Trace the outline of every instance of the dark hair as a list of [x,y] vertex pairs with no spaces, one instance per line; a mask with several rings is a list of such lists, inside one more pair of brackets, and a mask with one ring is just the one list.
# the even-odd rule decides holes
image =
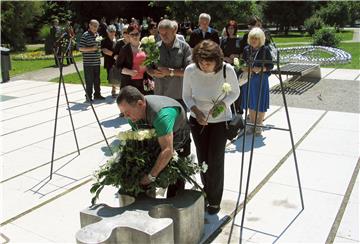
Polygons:
[[148,29],[152,29],[157,27],[157,23],[153,21],[151,21],[148,27]]
[[138,24],[135,24],[133,23],[129,25],[127,31],[127,33],[130,33],[134,30],[140,31],[140,28]]
[[263,23],[262,22],[262,20],[257,16],[254,16],[250,17],[250,18],[248,22],[248,25],[253,26],[255,26],[257,22]]
[[203,60],[210,61],[215,61],[216,63],[214,70],[215,74],[216,73],[222,69],[223,59],[223,53],[219,45],[216,43],[210,40],[204,40],[195,46],[193,50],[192,59],[196,66],[200,69],[199,63]]
[[125,86],[125,87],[121,89],[116,101],[118,105],[124,101],[129,104],[132,105],[136,103],[140,100],[144,100],[144,95],[136,88],[132,86]]
[[230,26],[234,28],[234,34],[236,37],[237,31],[237,22],[235,20],[231,20],[227,23],[226,28],[226,32],[228,37],[229,36],[228,29]]

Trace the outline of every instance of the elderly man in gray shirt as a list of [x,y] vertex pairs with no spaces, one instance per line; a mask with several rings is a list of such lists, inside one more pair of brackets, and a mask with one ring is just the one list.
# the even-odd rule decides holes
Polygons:
[[[157,69],[148,70],[148,73],[155,79],[155,95],[163,95],[174,99],[181,103],[181,104],[186,112],[186,106],[182,99],[183,76],[186,66],[192,62],[191,57],[191,48],[187,43],[176,37],[177,25],[176,21],[165,19],[158,24],[158,29],[161,40],[156,44],[159,46],[160,54],[160,60]],[[167,197],[173,197],[176,193],[178,189],[184,189],[185,185],[185,181],[179,180],[173,185],[169,186],[168,190]],[[190,139],[185,143],[181,151],[178,152],[179,157],[185,157],[190,155]],[[189,129],[185,133],[190,133]]]
[[158,44],[160,51],[160,60],[158,65],[158,69],[149,70],[148,73],[155,79],[155,95],[161,95],[170,97],[178,101],[183,105],[184,109],[187,109],[182,100],[182,94],[183,74],[187,65],[191,63],[191,47],[185,42],[176,37],[177,25],[176,21],[165,19],[158,24],[158,29],[161,40]]

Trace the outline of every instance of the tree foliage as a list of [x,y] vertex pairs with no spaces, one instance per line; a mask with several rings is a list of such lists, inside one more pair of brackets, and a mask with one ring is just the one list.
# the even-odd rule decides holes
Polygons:
[[323,21],[322,20],[319,16],[315,15],[305,20],[304,25],[306,30],[311,36],[314,35],[315,31],[321,29],[324,25]]
[[265,22],[271,23],[275,24],[280,31],[287,34],[291,27],[298,27],[302,26],[305,20],[311,16],[314,10],[317,6],[317,4],[313,2],[299,1],[269,1],[267,2],[261,2],[261,6],[264,19]]
[[26,34],[26,30],[34,27],[36,18],[42,15],[43,11],[42,6],[44,2],[16,1],[6,1],[1,3],[1,43],[9,45],[11,49],[16,50],[24,50],[27,37]]
[[349,3],[345,1],[339,1],[333,2],[331,1],[325,6],[321,8],[319,12],[319,16],[323,19],[325,24],[332,26],[333,26],[338,29],[345,26],[345,25],[349,23],[350,11],[349,13],[350,8]]
[[197,25],[198,21],[198,16],[202,13],[206,13],[210,14],[211,18],[211,25],[216,28],[221,30],[226,24],[230,20],[235,20],[239,23],[247,23],[248,18],[253,15],[259,15],[255,2],[247,1],[210,1],[206,2],[200,1],[154,1],[149,5],[156,7],[161,7],[165,9],[170,18],[175,19],[181,22],[185,17],[189,17],[190,21],[196,25]]

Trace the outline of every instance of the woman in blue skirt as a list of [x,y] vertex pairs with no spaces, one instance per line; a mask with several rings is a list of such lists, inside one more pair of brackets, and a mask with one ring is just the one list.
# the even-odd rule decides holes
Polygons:
[[[243,109],[246,109],[247,99],[247,91],[249,85],[249,98],[248,102],[249,114],[250,123],[255,123],[255,117],[257,106],[258,97],[260,96],[259,110],[257,121],[257,125],[262,125],[266,112],[269,107],[269,83],[268,79],[270,75],[270,71],[273,67],[272,58],[269,48],[265,44],[265,34],[261,28],[255,27],[249,33],[247,41],[249,45],[245,47],[244,52],[243,58],[247,65],[251,67],[250,82],[246,83],[243,87],[242,92],[242,105]],[[261,127],[257,127],[255,131],[256,135],[261,135],[262,129]],[[261,74],[260,72],[264,62],[264,69],[263,76],[261,81]],[[248,132],[252,132],[254,128],[250,127]],[[243,70],[248,72],[248,67],[244,67]],[[259,95],[260,82],[262,82],[261,90]]]

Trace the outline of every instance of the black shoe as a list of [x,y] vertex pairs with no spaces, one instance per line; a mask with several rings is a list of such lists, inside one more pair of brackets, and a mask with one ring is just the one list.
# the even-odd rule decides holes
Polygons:
[[90,98],[91,99],[86,98],[85,103],[89,103],[94,101]]
[[122,118],[126,116],[122,113],[120,113],[119,116],[120,117]]
[[106,98],[100,95],[96,95],[95,97],[94,95],[94,99],[99,100],[105,100]]
[[208,205],[207,208],[207,212],[211,215],[217,214],[220,210],[220,206],[216,205]]

